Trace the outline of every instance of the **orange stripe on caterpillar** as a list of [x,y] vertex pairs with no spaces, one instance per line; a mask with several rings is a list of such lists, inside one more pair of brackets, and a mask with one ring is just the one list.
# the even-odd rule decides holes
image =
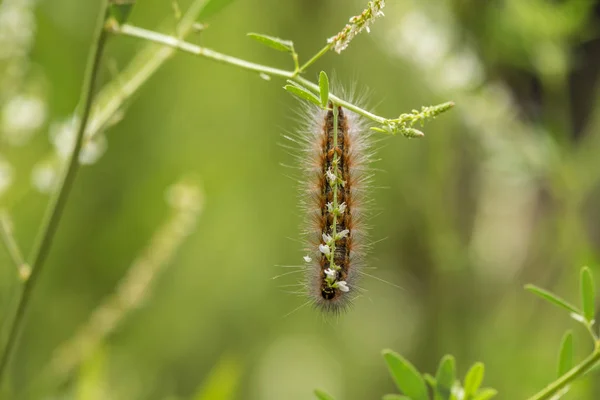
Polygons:
[[306,158],[303,162],[305,176],[304,183],[304,208],[307,216],[306,239],[306,280],[305,285],[312,302],[323,311],[337,313],[348,307],[358,288],[357,281],[364,263],[364,200],[369,179],[368,166],[370,160],[369,145],[369,132],[357,115],[330,103],[327,111],[319,110],[311,113],[312,117],[302,141],[307,145],[303,153]]

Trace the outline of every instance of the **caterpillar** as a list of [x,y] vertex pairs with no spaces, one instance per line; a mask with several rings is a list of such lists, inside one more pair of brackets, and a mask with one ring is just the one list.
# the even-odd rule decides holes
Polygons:
[[364,267],[365,249],[365,206],[370,180],[369,164],[371,160],[370,145],[370,132],[359,116],[330,102],[326,110],[316,108],[309,110],[309,116],[299,136],[303,149],[300,157],[303,173],[301,184],[302,207],[306,218],[304,231],[305,241],[305,276],[303,285],[311,303],[326,313],[338,313],[348,308],[359,292],[358,281]]

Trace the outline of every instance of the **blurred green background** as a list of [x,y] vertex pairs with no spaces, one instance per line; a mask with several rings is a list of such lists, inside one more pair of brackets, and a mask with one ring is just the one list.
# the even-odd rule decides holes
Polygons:
[[[425,126],[425,139],[385,138],[376,144],[378,161],[372,193],[376,206],[370,222],[373,247],[368,259],[372,276],[361,281],[365,291],[348,313],[332,319],[307,306],[287,316],[305,300],[288,292],[300,275],[271,279],[302,263],[301,221],[294,170],[284,167],[296,162],[281,145],[283,134],[296,130],[298,102],[282,89],[283,80],[264,81],[256,74],[186,54],[176,54],[143,85],[124,109],[122,119],[104,131],[108,149],[95,163],[81,168],[45,269],[35,290],[22,337],[10,368],[9,385],[15,396],[38,397],[31,392],[60,345],[67,342],[114,289],[169,214],[164,191],[183,176],[202,185],[204,206],[196,227],[148,290],[147,297],[76,367],[41,390],[47,399],[310,399],[314,388],[321,388],[341,399],[374,399],[395,390],[380,353],[389,347],[409,358],[421,371],[433,373],[442,354],[455,354],[461,377],[475,360],[486,363],[485,385],[499,389],[499,399],[519,399],[535,393],[554,378],[558,345],[565,330],[574,326],[578,360],[590,352],[589,338],[567,316],[522,290],[531,281],[577,301],[577,271],[584,264],[598,272],[600,179],[599,2],[578,0],[430,1],[391,0],[369,34],[360,34],[341,55],[330,52],[305,75],[315,82],[320,69],[335,75],[342,86],[369,93],[369,109],[389,118],[423,105],[455,100],[455,109]],[[68,0],[1,0],[0,11],[0,204],[13,219],[15,235],[26,254],[31,249],[47,200],[55,163],[48,155],[56,151],[59,126],[70,118],[76,105],[99,3]],[[246,38],[246,32],[259,32],[293,40],[302,60],[306,60],[365,6],[365,1],[275,0],[235,0],[227,7],[200,20],[210,27],[189,40],[228,54],[272,66],[291,68],[289,57]],[[172,34],[176,24],[170,0],[150,0],[136,3],[130,23]],[[105,52],[101,83],[110,82],[146,44],[136,39],[112,36]],[[0,317],[6,322],[14,309],[19,280],[6,252],[0,248]],[[565,399],[600,399],[600,380],[591,376],[578,382]]]

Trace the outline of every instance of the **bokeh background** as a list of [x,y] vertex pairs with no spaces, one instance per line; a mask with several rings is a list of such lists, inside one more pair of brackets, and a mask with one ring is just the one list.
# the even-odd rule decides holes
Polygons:
[[[282,89],[283,82],[186,54],[176,54],[154,73],[90,143],[46,266],[34,294],[21,339],[10,369],[8,391],[14,397],[58,399],[311,399],[314,388],[321,388],[341,399],[375,399],[395,390],[380,353],[389,347],[409,358],[421,371],[433,373],[442,354],[455,354],[461,377],[475,360],[486,363],[485,385],[499,389],[499,399],[524,399],[555,378],[559,342],[565,330],[573,327],[578,360],[592,349],[587,334],[564,314],[522,290],[530,281],[578,302],[577,273],[583,264],[598,272],[600,177],[600,38],[600,2],[579,0],[429,1],[390,0],[370,34],[360,34],[341,55],[330,52],[306,73],[314,81],[322,68],[344,85],[369,94],[369,109],[389,118],[423,105],[455,100],[455,109],[423,127],[427,137],[415,141],[393,136],[379,142],[372,195],[376,205],[371,221],[373,249],[368,259],[373,277],[363,279],[364,294],[349,312],[331,320],[308,306],[291,313],[305,301],[291,292],[299,274],[275,278],[303,260],[295,170],[283,166],[296,163],[282,144],[282,134],[296,129],[298,102]],[[12,218],[15,235],[26,254],[32,247],[69,135],[99,2],[64,0],[1,0],[0,11],[0,205]],[[275,0],[236,0],[218,12],[207,12],[199,19],[210,27],[189,40],[241,58],[290,69],[290,59],[245,37],[247,32],[259,32],[293,40],[302,60],[306,60],[365,5],[365,1]],[[111,37],[100,76],[103,85],[112,82],[146,44],[135,38]],[[170,0],[148,0],[135,5],[130,23],[173,34],[176,22]],[[0,312],[4,339],[20,281],[5,251],[0,248]],[[577,382],[565,399],[600,399],[600,379],[592,376]],[[182,217],[174,196],[183,202],[185,225],[197,216],[196,226],[187,237],[177,225],[160,228],[169,219]],[[171,238],[170,258],[150,280],[146,274]],[[167,188],[182,179],[200,185],[201,193],[174,191]],[[71,353],[75,355],[69,368],[55,367]],[[120,286],[127,301],[115,301]]]

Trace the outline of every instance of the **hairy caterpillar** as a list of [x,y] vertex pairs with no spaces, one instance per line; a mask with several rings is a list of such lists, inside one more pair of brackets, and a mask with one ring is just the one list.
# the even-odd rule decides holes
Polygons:
[[302,205],[306,218],[304,232],[305,240],[305,273],[304,286],[310,302],[325,312],[339,313],[348,307],[359,291],[358,280],[364,266],[365,242],[365,198],[371,176],[368,166],[371,159],[370,146],[370,133],[365,124],[357,115],[330,102],[327,110],[315,108],[309,111],[309,117],[298,137],[303,148],[300,158],[303,172],[302,189]]

